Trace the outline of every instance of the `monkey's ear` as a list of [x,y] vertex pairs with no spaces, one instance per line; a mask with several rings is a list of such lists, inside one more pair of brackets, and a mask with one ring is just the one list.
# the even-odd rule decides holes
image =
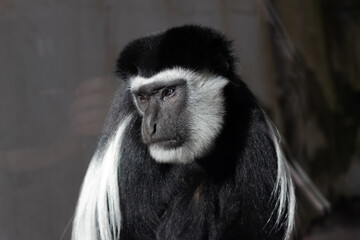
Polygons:
[[211,71],[213,71],[216,73],[220,73],[225,76],[226,76],[230,73],[231,69],[231,64],[229,60],[223,54],[218,52],[218,53],[213,54],[208,60],[209,62],[209,66],[211,66]]
[[116,67],[116,74],[121,78],[125,80],[126,80],[131,76],[135,76],[139,74],[139,72],[140,68],[138,64],[139,63],[139,59],[141,59],[144,51],[146,50],[146,46],[144,46],[144,40],[140,39],[131,42],[126,45],[123,50],[120,54],[117,60]]
[[210,69],[216,73],[224,76],[229,77],[234,74],[235,66],[237,60],[233,54],[234,50],[233,49],[233,41],[226,39],[222,33],[213,31],[214,30],[209,29],[209,39],[204,39],[203,42],[208,41],[206,45],[203,43],[206,47],[204,51],[204,59],[207,64],[210,68]]
[[116,67],[116,73],[121,79],[125,80],[129,78],[129,76],[133,76],[138,75],[139,71],[139,69],[133,61],[133,59],[131,58],[124,58],[123,54],[121,54],[118,59]]
[[205,61],[207,61],[207,67],[208,65],[210,71],[223,76],[231,78],[231,77],[235,72],[235,66],[237,61],[230,50],[226,48],[224,48],[224,45],[219,45],[218,48],[211,50],[208,52],[208,56],[205,57]]

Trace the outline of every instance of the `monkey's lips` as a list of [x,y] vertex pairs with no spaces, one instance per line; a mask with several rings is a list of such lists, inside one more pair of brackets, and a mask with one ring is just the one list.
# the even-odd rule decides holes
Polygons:
[[154,140],[149,143],[149,145],[151,145],[166,149],[169,149],[178,147],[182,145],[182,141],[181,141],[177,139],[157,139],[159,140]]

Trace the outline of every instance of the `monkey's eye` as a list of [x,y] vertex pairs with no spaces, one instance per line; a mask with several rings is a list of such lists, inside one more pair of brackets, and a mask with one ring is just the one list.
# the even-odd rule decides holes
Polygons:
[[141,102],[145,102],[148,101],[149,97],[144,95],[139,94],[138,97],[138,98]]
[[163,93],[163,97],[167,97],[173,95],[175,92],[175,88],[172,87],[164,89]]

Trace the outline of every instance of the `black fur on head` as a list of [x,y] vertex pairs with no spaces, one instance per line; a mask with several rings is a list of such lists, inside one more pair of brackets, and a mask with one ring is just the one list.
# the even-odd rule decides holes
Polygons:
[[126,79],[131,76],[138,75],[145,77],[150,77],[162,70],[177,67],[199,71],[205,70],[215,75],[219,75],[229,79],[234,75],[235,59],[232,54],[232,46],[231,41],[227,40],[222,34],[212,29],[195,25],[187,25],[179,27],[175,27],[161,33],[134,40],[127,45],[122,52],[117,62],[117,72],[121,78]]

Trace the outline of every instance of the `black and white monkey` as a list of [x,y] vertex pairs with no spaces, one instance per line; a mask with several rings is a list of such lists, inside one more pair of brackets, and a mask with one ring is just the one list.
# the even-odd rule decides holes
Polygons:
[[74,219],[72,240],[114,239],[129,240],[181,240],[215,239],[219,240],[290,239],[294,225],[295,203],[294,190],[287,166],[277,139],[277,133],[251,93],[235,72],[235,62],[231,49],[231,43],[215,30],[199,26],[188,25],[174,28],[130,42],[121,53],[117,62],[117,73],[124,82],[117,92],[103,130],[101,138],[84,180]]

